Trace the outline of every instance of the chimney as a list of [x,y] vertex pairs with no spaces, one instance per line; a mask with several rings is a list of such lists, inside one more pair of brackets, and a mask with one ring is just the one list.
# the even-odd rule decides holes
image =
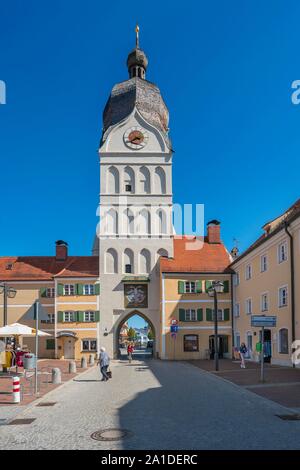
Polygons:
[[220,222],[217,220],[213,220],[207,223],[207,235],[208,243],[215,244],[219,244],[221,243],[220,232]]
[[64,261],[67,259],[68,255],[68,244],[62,240],[59,240],[55,242],[56,244],[56,260],[59,261]]

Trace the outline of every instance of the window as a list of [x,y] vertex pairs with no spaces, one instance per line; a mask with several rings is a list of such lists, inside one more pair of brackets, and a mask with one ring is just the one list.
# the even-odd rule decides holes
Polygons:
[[55,315],[53,312],[52,314],[48,314],[48,319],[47,323],[54,323],[55,321]]
[[197,313],[195,309],[186,309],[185,312],[185,321],[197,321]]
[[240,277],[239,273],[236,273],[234,277],[234,282],[235,286],[238,286],[240,283]]
[[94,295],[95,293],[95,286],[92,284],[88,284],[83,286],[83,295]]
[[65,295],[74,296],[75,294],[75,285],[73,284],[64,284],[63,289],[63,294]]
[[265,293],[261,295],[261,311],[263,312],[268,310],[268,294]]
[[[218,309],[218,321],[224,321],[224,311],[222,309]],[[212,319],[214,322],[215,316],[215,312],[213,309],[212,314]]]
[[95,322],[95,312],[93,311],[87,311],[85,312],[84,313],[84,321],[87,322]]
[[240,317],[240,305],[241,304],[237,303],[235,305],[235,317]]
[[261,258],[261,272],[263,272],[267,271],[268,266],[267,265],[267,255],[262,255]]
[[245,275],[246,280],[250,280],[252,277],[252,268],[251,264],[250,264],[246,266],[246,270]]
[[46,349],[49,350],[54,350],[55,348],[55,339],[47,339],[46,342]]
[[186,281],[185,284],[185,293],[196,293],[196,282],[194,281],[188,282],[190,281]]
[[74,322],[75,320],[75,312],[71,311],[67,311],[65,312],[64,313],[64,322]]
[[287,306],[288,302],[288,293],[287,288],[286,286],[279,288],[279,307],[283,307]]
[[287,244],[285,241],[278,246],[278,262],[281,263],[287,260]]
[[96,352],[97,350],[97,341],[94,339],[83,339],[82,342],[82,351],[91,352]]
[[131,264],[126,264],[125,267],[125,273],[132,273],[132,268]]
[[251,314],[252,312],[252,300],[253,299],[249,298],[247,299],[246,300],[246,314]]
[[199,340],[198,335],[184,335],[184,352],[195,352],[199,351]]
[[285,328],[283,328],[279,330],[279,353],[283,354],[287,354],[289,353],[288,336],[288,330]]
[[131,192],[132,191],[132,187],[131,184],[126,184],[125,187],[125,192]]
[[240,347],[240,334],[238,333],[236,333],[235,338],[235,347],[239,349]]
[[53,287],[49,288],[47,288],[46,291],[46,297],[49,298],[54,298],[55,296],[55,288]]

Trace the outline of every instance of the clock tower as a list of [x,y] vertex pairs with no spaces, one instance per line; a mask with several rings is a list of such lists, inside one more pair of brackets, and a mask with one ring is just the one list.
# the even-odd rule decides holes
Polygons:
[[157,86],[146,79],[148,60],[146,55],[139,45],[139,28],[136,27],[136,46],[128,55],[127,63],[129,79],[115,85],[112,90],[103,113],[103,128],[99,151],[100,157],[100,223],[93,253],[99,255],[100,271],[100,346],[105,346],[110,357],[116,357],[118,353],[119,332],[124,322],[131,316],[137,314],[145,318],[153,326],[155,337],[155,352],[159,352],[159,345],[161,334],[160,309],[160,288],[159,257],[173,257],[172,192],[172,151],[168,125],[169,119],[168,110]]

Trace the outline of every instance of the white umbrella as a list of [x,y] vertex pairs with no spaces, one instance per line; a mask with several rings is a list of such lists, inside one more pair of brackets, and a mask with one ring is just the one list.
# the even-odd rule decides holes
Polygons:
[[[0,328],[0,337],[21,336],[36,336],[36,329],[19,323],[12,323],[14,324],[4,326]],[[51,335],[47,333],[40,330],[38,330],[38,336],[51,336]]]

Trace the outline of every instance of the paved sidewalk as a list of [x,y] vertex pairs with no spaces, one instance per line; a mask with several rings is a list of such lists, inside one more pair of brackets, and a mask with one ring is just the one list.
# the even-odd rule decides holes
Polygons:
[[[131,364],[115,361],[112,365],[113,379],[107,382],[101,382],[98,367],[86,372],[84,376],[76,378],[61,388],[50,393],[47,399],[57,403],[52,407],[38,407],[31,405],[19,418],[36,418],[31,424],[0,426],[0,448],[15,449],[163,449],[300,449],[299,433],[300,422],[282,421],[276,414],[287,414],[289,410],[207,372],[201,370],[187,363],[166,361],[149,360],[144,362],[135,360]],[[91,433],[108,428],[119,428],[129,430],[132,434],[124,440],[101,442],[91,438]]]
[[[76,361],[77,370],[77,374],[69,374],[69,360],[38,360],[38,371],[42,374],[38,376],[39,393],[36,397],[34,393],[34,371],[30,380],[20,377],[20,381],[23,392],[23,398],[20,404],[13,404],[11,390],[12,392],[12,378],[15,374],[12,372],[9,378],[0,375],[0,419],[15,414],[15,408],[20,409],[59,386],[51,383],[51,374],[52,368],[59,368],[61,372],[62,383],[66,382],[85,370],[80,367],[80,361]],[[19,368],[18,372],[23,373],[23,368]]]
[[246,369],[240,369],[240,361],[220,360],[220,369],[218,372],[214,371],[214,360],[197,360],[188,362],[191,364],[232,382],[268,399],[273,400],[284,406],[296,409],[300,408],[300,368],[285,367],[265,364],[265,381],[262,385],[260,381],[260,364],[248,361],[246,363]]

